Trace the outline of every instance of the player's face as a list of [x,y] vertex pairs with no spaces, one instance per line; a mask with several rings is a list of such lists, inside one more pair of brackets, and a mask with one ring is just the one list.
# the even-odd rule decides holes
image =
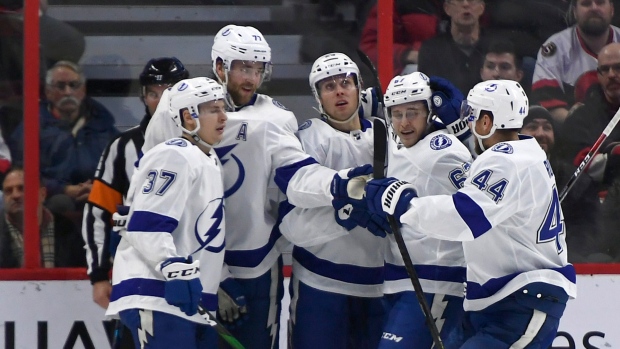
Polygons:
[[599,56],[597,69],[599,82],[603,89],[604,94],[609,103],[615,104],[620,103],[620,45],[616,44],[611,44],[603,48]]
[[416,144],[421,138],[426,130],[428,113],[425,103],[421,101],[417,101],[391,107],[390,112],[394,130],[399,137],[404,146],[408,148]]
[[255,62],[239,61],[237,60],[232,62],[228,77],[227,90],[236,105],[241,106],[248,104],[251,100],[256,91],[262,82],[265,71],[265,63],[261,62]]
[[336,76],[324,79],[317,83],[320,102],[326,114],[335,119],[341,121],[347,120],[352,115],[356,112],[359,106],[359,91],[356,85],[356,81],[353,74],[342,74]]
[[517,68],[515,64],[515,58],[513,54],[509,53],[486,53],[485,60],[483,66],[481,69],[481,77],[482,81],[503,79],[512,80],[519,82],[521,79],[523,74],[522,70]]
[[168,87],[168,85],[148,85],[144,87],[144,92],[143,101],[147,108],[150,115],[153,115],[155,111],[163,93]]
[[218,144],[222,139],[227,117],[225,111],[225,104],[224,100],[215,100],[217,101],[212,101],[199,105],[199,112],[200,128],[198,134],[202,140],[210,144]]
[[521,129],[521,133],[534,137],[538,142],[543,150],[548,154],[553,147],[554,143],[554,135],[553,128],[551,124],[548,120],[544,119],[534,119],[528,123]]
[[52,79],[51,84],[47,85],[45,91],[47,100],[51,103],[54,108],[60,112],[61,119],[69,116],[76,117],[79,115],[74,113],[78,111],[86,93],[86,89],[85,85],[80,79],[79,74],[68,68],[62,66],[54,69],[52,73]]
[[575,18],[577,22],[577,25],[582,32],[587,35],[597,36],[605,34],[609,28],[614,11],[613,5],[610,0],[577,0],[575,7]]
[[483,0],[449,0],[444,3],[444,9],[446,13],[451,19],[451,23],[462,26],[470,26],[476,24],[484,11],[485,5]]

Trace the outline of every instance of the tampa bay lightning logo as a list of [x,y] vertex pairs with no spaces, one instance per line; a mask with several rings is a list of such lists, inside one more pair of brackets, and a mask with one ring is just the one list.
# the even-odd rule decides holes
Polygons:
[[277,107],[284,110],[288,111],[289,109],[286,108],[283,104],[276,100],[272,100],[273,104]]
[[182,91],[188,88],[188,84],[184,82],[178,87],[178,91]]
[[438,95],[434,95],[432,99],[433,103],[436,106],[434,107],[439,107],[441,106],[443,102],[442,98]]
[[[225,169],[226,176],[224,181],[227,188],[224,193],[224,197],[227,198],[233,195],[240,188],[244,181],[245,177],[245,170],[243,164],[240,159],[231,152],[238,144],[233,144],[233,145],[216,148],[215,149],[217,155]],[[233,185],[228,186],[228,184],[232,178],[235,178],[232,184]],[[231,158],[235,162],[230,164],[226,165]],[[230,158],[225,157],[230,153]],[[237,170],[234,169],[235,166]],[[235,177],[235,172],[237,173]]]
[[306,121],[300,125],[299,124],[298,130],[303,130],[309,128],[311,126],[312,122],[311,120],[308,120]]
[[489,92],[493,92],[497,90],[498,86],[497,84],[493,83],[490,84],[486,86],[488,87],[485,87],[485,91]]
[[166,145],[170,145],[182,147],[187,147],[187,143],[185,140],[176,138],[178,139],[172,139],[165,142]]
[[440,150],[448,147],[452,145],[452,140],[448,137],[445,135],[441,134],[435,136],[431,139],[430,144],[431,149],[436,150]]
[[224,202],[222,198],[211,200],[205,209],[198,217],[196,221],[194,231],[197,241],[201,246],[192,253],[192,254],[204,249],[210,252],[217,253],[223,250],[225,246],[225,242],[223,238],[218,246],[209,246],[210,243],[221,233],[224,216]]
[[514,151],[513,147],[509,144],[505,143],[498,143],[491,148],[492,151],[499,152],[507,154],[512,154]]

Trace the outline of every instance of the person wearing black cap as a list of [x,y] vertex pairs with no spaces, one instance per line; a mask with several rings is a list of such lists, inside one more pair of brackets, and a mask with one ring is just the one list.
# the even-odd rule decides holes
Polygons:
[[[164,91],[177,82],[189,78],[189,73],[185,68],[181,61],[174,57],[162,57],[149,60],[140,75],[139,79],[141,87],[140,99],[145,104],[145,114],[140,124],[122,133],[110,142],[101,156],[88,199],[84,209],[82,231],[82,235],[84,239],[88,266],[88,272],[93,288],[93,301],[106,310],[108,306],[112,287],[109,280],[109,272],[111,268],[111,259],[114,255],[116,245],[120,242],[120,237],[112,233],[112,216],[117,210],[117,206],[122,204],[129,188],[130,180],[134,170],[134,164],[140,155],[146,129]],[[133,342],[129,331],[122,331],[121,348],[133,348]]]
[[550,112],[542,106],[533,106],[529,108],[528,115],[525,117],[521,131],[522,134],[529,135],[535,138],[547,155],[548,159],[555,143],[556,126]]

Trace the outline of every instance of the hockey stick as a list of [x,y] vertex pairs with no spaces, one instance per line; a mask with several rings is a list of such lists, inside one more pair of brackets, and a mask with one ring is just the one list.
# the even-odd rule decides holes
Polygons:
[[199,313],[207,323],[207,324],[215,329],[217,333],[231,348],[236,349],[245,349],[245,347],[224,327],[211,313],[207,311],[200,305],[198,305],[198,311]]
[[593,159],[595,155],[596,155],[602,144],[604,142],[620,120],[620,109],[619,109],[605,128],[590,150],[582,161],[566,184],[561,191],[559,197],[560,203],[565,198],[572,187],[573,187],[577,180],[583,172],[583,171]]
[[[395,219],[392,215],[388,215],[388,221],[397,244],[415,293],[425,318],[426,323],[429,329],[436,349],[444,349],[443,343],[427,302],[418,276],[408,251],[399,227]],[[385,121],[375,117],[373,121],[374,134],[373,139],[374,144],[373,155],[373,176],[377,179],[385,178],[385,171],[387,163],[388,136],[387,127]],[[369,67],[373,73],[378,87],[382,91],[376,69],[368,57],[362,51],[358,49],[358,54],[363,63]],[[384,100],[380,98],[380,104]]]

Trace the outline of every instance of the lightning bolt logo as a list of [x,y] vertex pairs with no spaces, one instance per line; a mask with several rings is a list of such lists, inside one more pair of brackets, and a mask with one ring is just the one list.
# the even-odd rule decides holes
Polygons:
[[[237,146],[237,144],[233,144],[233,145],[215,148],[215,152],[220,160],[222,165],[225,169],[225,183],[228,188],[226,188],[224,195],[225,198],[232,196],[235,192],[239,190],[244,181],[245,177],[245,170],[243,165],[240,159],[230,152]],[[229,188],[228,186],[229,178],[231,178],[230,174],[234,173],[231,167],[232,163],[227,166],[225,166],[231,158],[234,162],[238,169],[238,173],[237,177]],[[230,153],[230,159],[224,158]]]
[[[222,230],[221,228],[224,217],[224,204],[223,199],[219,198],[210,201],[205,209],[198,217],[196,221],[194,231],[196,239],[200,245],[192,254],[204,249],[210,252],[217,253],[221,251],[225,246],[225,242],[222,240],[221,246],[208,246],[219,234]],[[205,213],[209,212],[212,211],[212,215],[205,215]],[[205,233],[201,233],[205,231],[205,225],[209,226]],[[201,219],[204,217],[210,217],[206,219]]]
[[435,321],[436,326],[439,333],[441,333],[442,328],[444,324],[445,320],[443,317],[448,301],[444,299],[446,295],[439,294],[435,294],[433,298],[433,302],[431,306],[431,315]]
[[139,339],[140,347],[143,348],[148,344],[148,339],[147,334],[151,337],[155,336],[154,335],[153,326],[153,320],[152,311],[148,310],[139,310],[140,326],[137,330]]

